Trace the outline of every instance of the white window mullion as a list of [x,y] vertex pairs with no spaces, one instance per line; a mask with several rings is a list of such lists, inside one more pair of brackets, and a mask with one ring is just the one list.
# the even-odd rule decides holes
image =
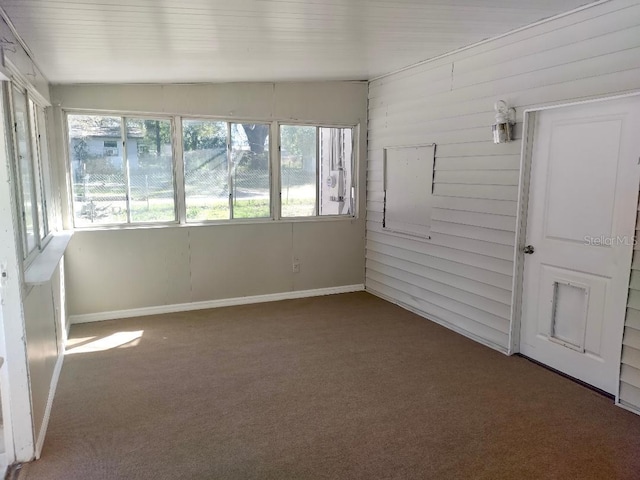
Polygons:
[[40,137],[37,116],[36,104],[29,98],[28,103],[29,112],[28,116],[29,122],[29,135],[31,142],[32,156],[32,168],[34,173],[33,180],[33,187],[35,190],[35,202],[37,216],[35,220],[36,226],[36,236],[39,248],[42,248],[44,240],[47,234],[46,217],[47,213],[46,211],[45,196],[43,180],[43,167],[40,146]]
[[272,218],[275,220],[281,220],[281,145],[279,127],[279,123],[275,120],[271,125],[271,138],[272,140],[270,144],[271,153],[270,158],[270,178],[271,198]]
[[35,249],[39,249],[41,245],[38,205],[39,197],[36,183],[38,180],[39,172],[37,168],[38,164],[33,146],[33,140],[32,136],[33,130],[31,110],[32,103],[29,100],[28,93],[24,92],[27,100],[26,107],[26,116],[27,130],[25,133],[27,137],[26,148],[29,152],[31,172],[31,182],[30,187],[32,200],[31,205],[35,243]]
[[36,106],[35,119],[37,126],[37,132],[36,136],[37,140],[38,155],[40,170],[40,179],[39,177],[42,199],[43,223],[41,235],[43,239],[47,237],[51,229],[48,219],[49,211],[48,192],[50,188],[47,180],[49,176],[49,172],[48,165],[45,164],[46,160],[43,154],[43,148],[47,148],[47,146],[42,144],[42,136],[39,123],[37,107]]
[[54,175],[51,162],[52,154],[49,141],[49,114],[44,107],[38,105],[36,109],[41,155],[41,159],[43,167],[43,185],[45,198],[47,234],[51,235],[52,231],[56,230],[56,225],[57,206],[54,191]]
[[172,144],[174,168],[174,189],[177,215],[177,219],[180,224],[186,224],[186,208],[185,185],[185,171],[182,135],[182,121],[181,117],[177,116],[173,118],[172,133]]
[[315,216],[320,216],[320,136],[319,131],[320,133],[320,127],[316,127],[316,187],[316,195]]
[[356,150],[358,146],[356,142],[356,135],[359,135],[359,126],[351,130],[351,157],[349,160],[350,175],[351,175],[349,187],[351,192],[350,197],[350,209],[349,213],[353,216],[357,216],[357,208],[359,201],[357,197],[358,189],[357,190],[358,171],[356,168],[356,162],[357,154]]
[[131,206],[130,208],[131,194],[130,182],[129,165],[127,155],[127,136],[126,117],[121,117],[121,135],[123,144],[123,148],[122,152],[125,181],[126,201],[126,207],[127,223],[131,223]]
[[228,183],[229,209],[229,213],[230,219],[234,219],[233,202],[234,201],[233,194],[233,187],[232,168],[233,170],[232,161],[232,152],[231,129],[231,122],[227,122],[227,155],[228,177]]

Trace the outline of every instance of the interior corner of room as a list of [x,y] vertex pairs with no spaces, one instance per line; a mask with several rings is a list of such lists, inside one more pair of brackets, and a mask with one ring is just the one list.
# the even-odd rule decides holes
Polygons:
[[[355,7],[345,0],[326,6],[247,0],[246,12],[218,1],[186,7],[175,1],[161,8],[170,20],[160,20],[145,1],[131,7],[85,0],[48,6],[37,0],[1,0],[0,5],[0,131],[0,471],[41,457],[66,352],[85,353],[83,341],[68,335],[108,320],[132,323],[121,344],[140,341],[144,317],[358,292],[396,306],[461,335],[515,363],[522,355],[610,396],[610,404],[640,414],[640,259],[636,242],[638,224],[640,93],[640,2],[631,0],[534,2],[520,11],[504,0],[489,5],[465,0],[456,6],[402,1]],[[230,12],[257,27],[250,40],[228,39],[238,26],[219,12]],[[156,27],[169,28],[175,37],[163,36],[163,51],[154,46]],[[345,18],[360,26],[355,31],[330,22]],[[268,36],[260,22],[265,14],[276,31]],[[246,65],[229,52],[247,57]]]

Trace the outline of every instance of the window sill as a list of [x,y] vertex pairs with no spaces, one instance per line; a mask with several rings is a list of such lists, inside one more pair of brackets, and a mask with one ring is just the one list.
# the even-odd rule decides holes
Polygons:
[[381,232],[388,234],[398,237],[421,242],[430,243],[431,239],[431,232],[427,235],[413,234],[389,228],[383,227]]
[[219,226],[246,225],[269,224],[304,223],[308,223],[334,221],[351,221],[358,220],[358,216],[346,215],[329,215],[325,216],[293,217],[286,217],[278,219],[268,218],[226,219],[222,220],[194,221],[180,224],[176,222],[164,223],[147,223],[125,224],[108,224],[88,226],[78,226],[74,227],[74,231],[78,232],[97,231],[137,230],[144,229],[183,228],[196,227]]
[[24,282],[30,286],[43,284],[48,282],[52,277],[64,253],[73,234],[73,231],[61,231],[55,233],[44,249],[37,256],[29,266],[25,272],[24,277]]

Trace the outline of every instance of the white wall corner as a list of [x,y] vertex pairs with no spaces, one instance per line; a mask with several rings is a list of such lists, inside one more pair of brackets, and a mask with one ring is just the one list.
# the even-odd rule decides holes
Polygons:
[[367,292],[382,299],[398,306],[419,316],[442,326],[472,340],[499,352],[506,355],[511,355],[508,347],[489,341],[451,323],[413,307],[395,299],[371,289],[366,289]]
[[64,344],[58,356],[52,377],[50,387],[48,398],[40,431],[38,433],[35,448],[35,460],[40,458],[50,418],[53,403],[62,367],[63,366],[65,345]]
[[626,402],[622,401],[617,397],[616,396],[616,400],[615,405],[637,415],[640,415],[640,407],[632,405]]

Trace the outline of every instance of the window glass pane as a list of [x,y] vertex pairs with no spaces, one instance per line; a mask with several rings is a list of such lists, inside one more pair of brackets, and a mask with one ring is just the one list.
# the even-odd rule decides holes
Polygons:
[[315,216],[316,212],[316,180],[317,166],[316,155],[317,151],[316,144],[316,127],[310,126],[292,126],[284,125],[280,127],[281,143],[281,217]]
[[37,120],[36,107],[34,103],[29,98],[29,104],[32,150],[34,171],[35,175],[34,182],[36,197],[36,207],[38,219],[39,235],[40,240],[44,239],[48,232],[46,222],[46,207],[44,201],[43,183],[42,181],[43,177],[42,162],[40,154],[40,143]]
[[334,128],[320,127],[319,136],[320,173],[319,177],[320,187],[320,215],[348,215],[353,213],[352,190],[352,128]]
[[167,120],[155,120],[126,118],[127,139],[126,152],[129,170],[131,222],[161,222],[172,221],[176,220],[171,135],[171,122]]
[[249,218],[270,217],[270,188],[269,165],[269,124],[231,124],[231,148],[232,170],[232,198],[233,218]]
[[[72,178],[74,221],[76,226],[88,226],[96,224],[126,223],[127,217],[126,182],[120,117],[91,115],[68,115],[69,150]],[[105,142],[115,142],[115,148],[105,148]]]
[[187,221],[195,221],[225,219],[230,219],[229,196],[229,177],[227,153],[227,123],[203,120],[183,120],[183,143],[185,178],[185,192],[186,214]]
[[36,246],[33,181],[34,177],[33,170],[33,166],[30,149],[30,141],[27,104],[27,99],[25,94],[18,89],[13,88],[13,102],[16,138],[18,161],[18,174],[20,178],[23,223],[24,227],[24,252],[26,257]]
[[45,204],[47,234],[55,224],[55,208],[53,198],[53,189],[51,183],[51,171],[49,161],[49,149],[47,130],[46,114],[44,108],[36,105],[37,124],[38,130],[40,149],[40,155],[42,171],[42,180]]

